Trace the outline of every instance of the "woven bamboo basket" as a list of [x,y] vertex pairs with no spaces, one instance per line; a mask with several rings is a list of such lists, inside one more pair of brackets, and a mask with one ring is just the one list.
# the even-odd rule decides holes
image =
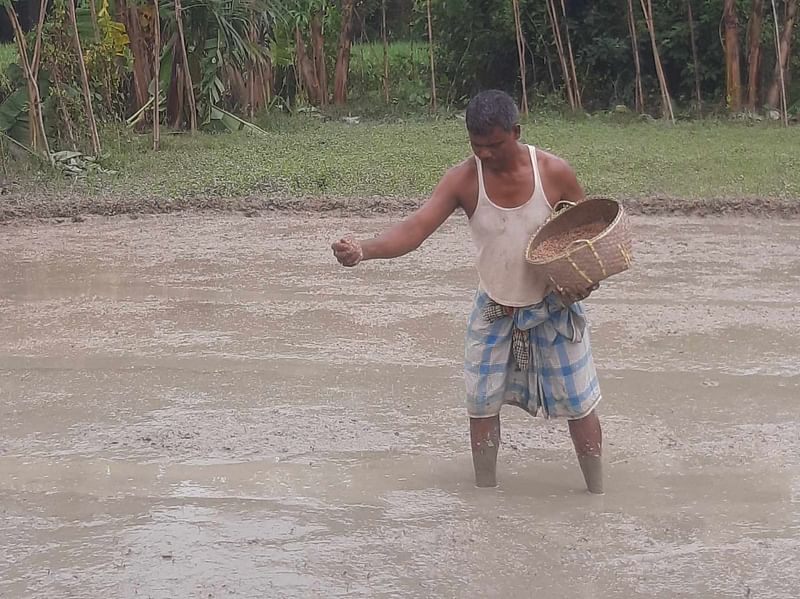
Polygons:
[[[621,204],[611,198],[593,197],[577,204],[571,204],[566,208],[557,212],[531,237],[526,252],[526,260],[546,276],[555,288],[579,289],[588,288],[607,278],[630,268],[632,261],[632,243],[629,219]],[[560,254],[544,256],[536,253],[544,240],[563,235],[568,231],[583,226],[598,223],[605,225],[602,231],[591,239],[581,239],[573,241]]]

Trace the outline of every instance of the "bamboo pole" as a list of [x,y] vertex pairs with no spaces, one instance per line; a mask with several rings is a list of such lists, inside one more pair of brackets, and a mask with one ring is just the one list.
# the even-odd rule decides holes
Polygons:
[[561,0],[562,14],[565,26],[565,34],[567,43],[568,53],[571,70],[571,74],[573,81],[573,87],[577,108],[582,109],[582,101],[579,84],[577,78],[575,62],[571,42],[571,37],[569,31],[569,24],[566,15],[565,4],[565,0]]
[[784,71],[781,54],[781,43],[776,4],[775,0],[771,0],[773,12],[773,17],[775,30],[776,48],[776,54],[777,68],[779,73],[779,77],[781,94],[782,120],[784,126],[788,127],[788,110],[784,75]]
[[628,0],[628,24],[631,41],[635,72],[635,86],[634,90],[635,98],[635,110],[639,113],[644,112],[644,97],[641,73],[641,63],[638,42],[638,37],[636,29],[636,22],[633,7],[633,0]]
[[98,23],[98,19],[97,10],[95,4],[95,0],[88,0],[90,10],[90,14],[95,43],[100,43],[101,39],[101,36]]
[[514,14],[515,26],[515,32],[518,54],[522,92],[522,113],[527,116],[529,112],[529,106],[527,93],[526,66],[524,47],[523,34],[521,26],[521,20],[519,4],[519,0],[512,0],[512,5]]
[[432,110],[437,112],[436,82],[435,77],[435,70],[434,51],[432,27],[431,0],[427,0],[427,26],[428,34],[429,50],[431,73],[431,90]]
[[189,112],[190,132],[195,133],[197,129],[197,118],[196,101],[193,88],[193,84],[191,76],[186,48],[183,24],[183,12],[181,0],[174,0],[178,36],[182,57],[182,62],[184,74],[184,82],[187,92],[187,98],[189,106]]
[[651,0],[640,0],[641,5],[644,13],[650,37],[658,81],[660,86],[662,102],[662,115],[669,118],[674,124],[675,120],[671,100],[658,49],[655,32]]
[[90,130],[92,149],[96,157],[99,157],[101,153],[101,147],[94,113],[92,104],[91,91],[89,85],[89,80],[84,59],[78,30],[74,3],[70,0],[66,0],[66,4],[69,18],[72,26],[73,42],[78,61],[81,78],[81,82],[85,105],[86,115]]
[[558,20],[557,12],[555,8],[554,0],[547,0],[548,15],[549,15],[562,71],[563,80],[566,87],[566,91],[569,103],[572,110],[577,108],[576,100],[574,96],[572,85],[572,80],[566,60],[563,43],[561,39],[560,28]]
[[31,63],[31,69],[35,79],[38,81],[39,65],[41,54],[42,37],[43,29],[47,11],[48,0],[40,0],[40,4],[33,55]]
[[157,152],[160,148],[160,103],[159,99],[160,93],[160,49],[161,45],[160,18],[158,0],[154,0],[154,46],[153,50],[154,56],[154,63],[153,67],[154,75],[154,93],[153,116],[153,149]]
[[383,45],[383,84],[384,98],[386,103],[389,104],[390,100],[389,81],[389,63],[388,42],[386,18],[386,0],[382,0],[381,5],[381,33]]
[[698,106],[698,110],[702,108],[702,101],[700,85],[699,66],[699,62],[697,53],[696,38],[691,0],[686,0],[688,21],[689,26],[693,65],[695,88],[695,94]]
[[53,161],[45,131],[41,108],[41,100],[37,81],[34,77],[28,57],[25,35],[19,22],[18,16],[10,1],[5,7],[15,35],[20,59],[27,83],[29,99],[29,112],[31,140],[31,149],[37,152],[40,141],[46,156],[52,166]]

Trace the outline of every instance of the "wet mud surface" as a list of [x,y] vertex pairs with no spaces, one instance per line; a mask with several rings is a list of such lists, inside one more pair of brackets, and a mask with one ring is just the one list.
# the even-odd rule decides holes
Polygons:
[[604,497],[585,493],[564,422],[533,419],[510,407],[504,413],[498,489],[477,489],[473,485],[461,372],[464,326],[476,282],[466,221],[456,217],[415,253],[401,259],[342,270],[330,256],[329,242],[347,232],[371,236],[389,219],[281,214],[91,218],[75,223],[13,222],[0,230],[0,597],[298,597],[668,597],[795,598],[800,584],[800,343],[796,332],[800,314],[800,223],[789,220],[636,217],[635,269],[604,284],[587,303],[602,388],[607,480]]
[[[134,218],[146,214],[162,214],[178,212],[210,212],[237,213],[252,217],[271,212],[350,216],[370,216],[408,213],[422,204],[426,198],[402,197],[343,197],[319,195],[306,197],[275,194],[263,195],[256,194],[231,197],[197,195],[176,197],[125,195],[115,193],[88,195],[80,190],[56,192],[48,192],[23,190],[0,193],[0,224],[26,219],[63,219],[81,221],[88,216],[95,215],[110,216],[126,214]],[[617,197],[631,214],[651,215],[768,217],[786,219],[800,218],[800,198],[765,198],[745,197],[685,198],[665,196]]]

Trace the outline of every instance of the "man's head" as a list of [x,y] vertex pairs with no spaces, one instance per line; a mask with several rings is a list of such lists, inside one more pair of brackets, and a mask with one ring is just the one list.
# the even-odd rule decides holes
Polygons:
[[507,93],[497,90],[488,90],[478,94],[471,99],[466,111],[466,125],[473,151],[477,157],[491,168],[501,168],[508,163],[516,150],[518,140],[520,136],[519,113],[514,101]]

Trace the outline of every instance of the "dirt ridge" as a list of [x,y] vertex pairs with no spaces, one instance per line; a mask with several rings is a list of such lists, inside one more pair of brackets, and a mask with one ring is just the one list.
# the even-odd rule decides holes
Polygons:
[[[255,216],[267,211],[303,212],[319,214],[329,213],[339,216],[367,216],[392,213],[406,214],[418,207],[425,199],[420,197],[401,198],[376,196],[361,197],[257,195],[228,197],[211,195],[172,197],[109,194],[105,196],[89,196],[76,193],[42,194],[17,192],[0,196],[0,223],[20,219],[41,219],[66,218],[79,219],[83,215],[99,215],[103,216],[153,214],[189,211],[241,212],[248,216]],[[694,199],[663,196],[617,197],[631,214],[669,216],[739,216],[793,219],[800,217],[800,198],[755,198],[751,197]]]

